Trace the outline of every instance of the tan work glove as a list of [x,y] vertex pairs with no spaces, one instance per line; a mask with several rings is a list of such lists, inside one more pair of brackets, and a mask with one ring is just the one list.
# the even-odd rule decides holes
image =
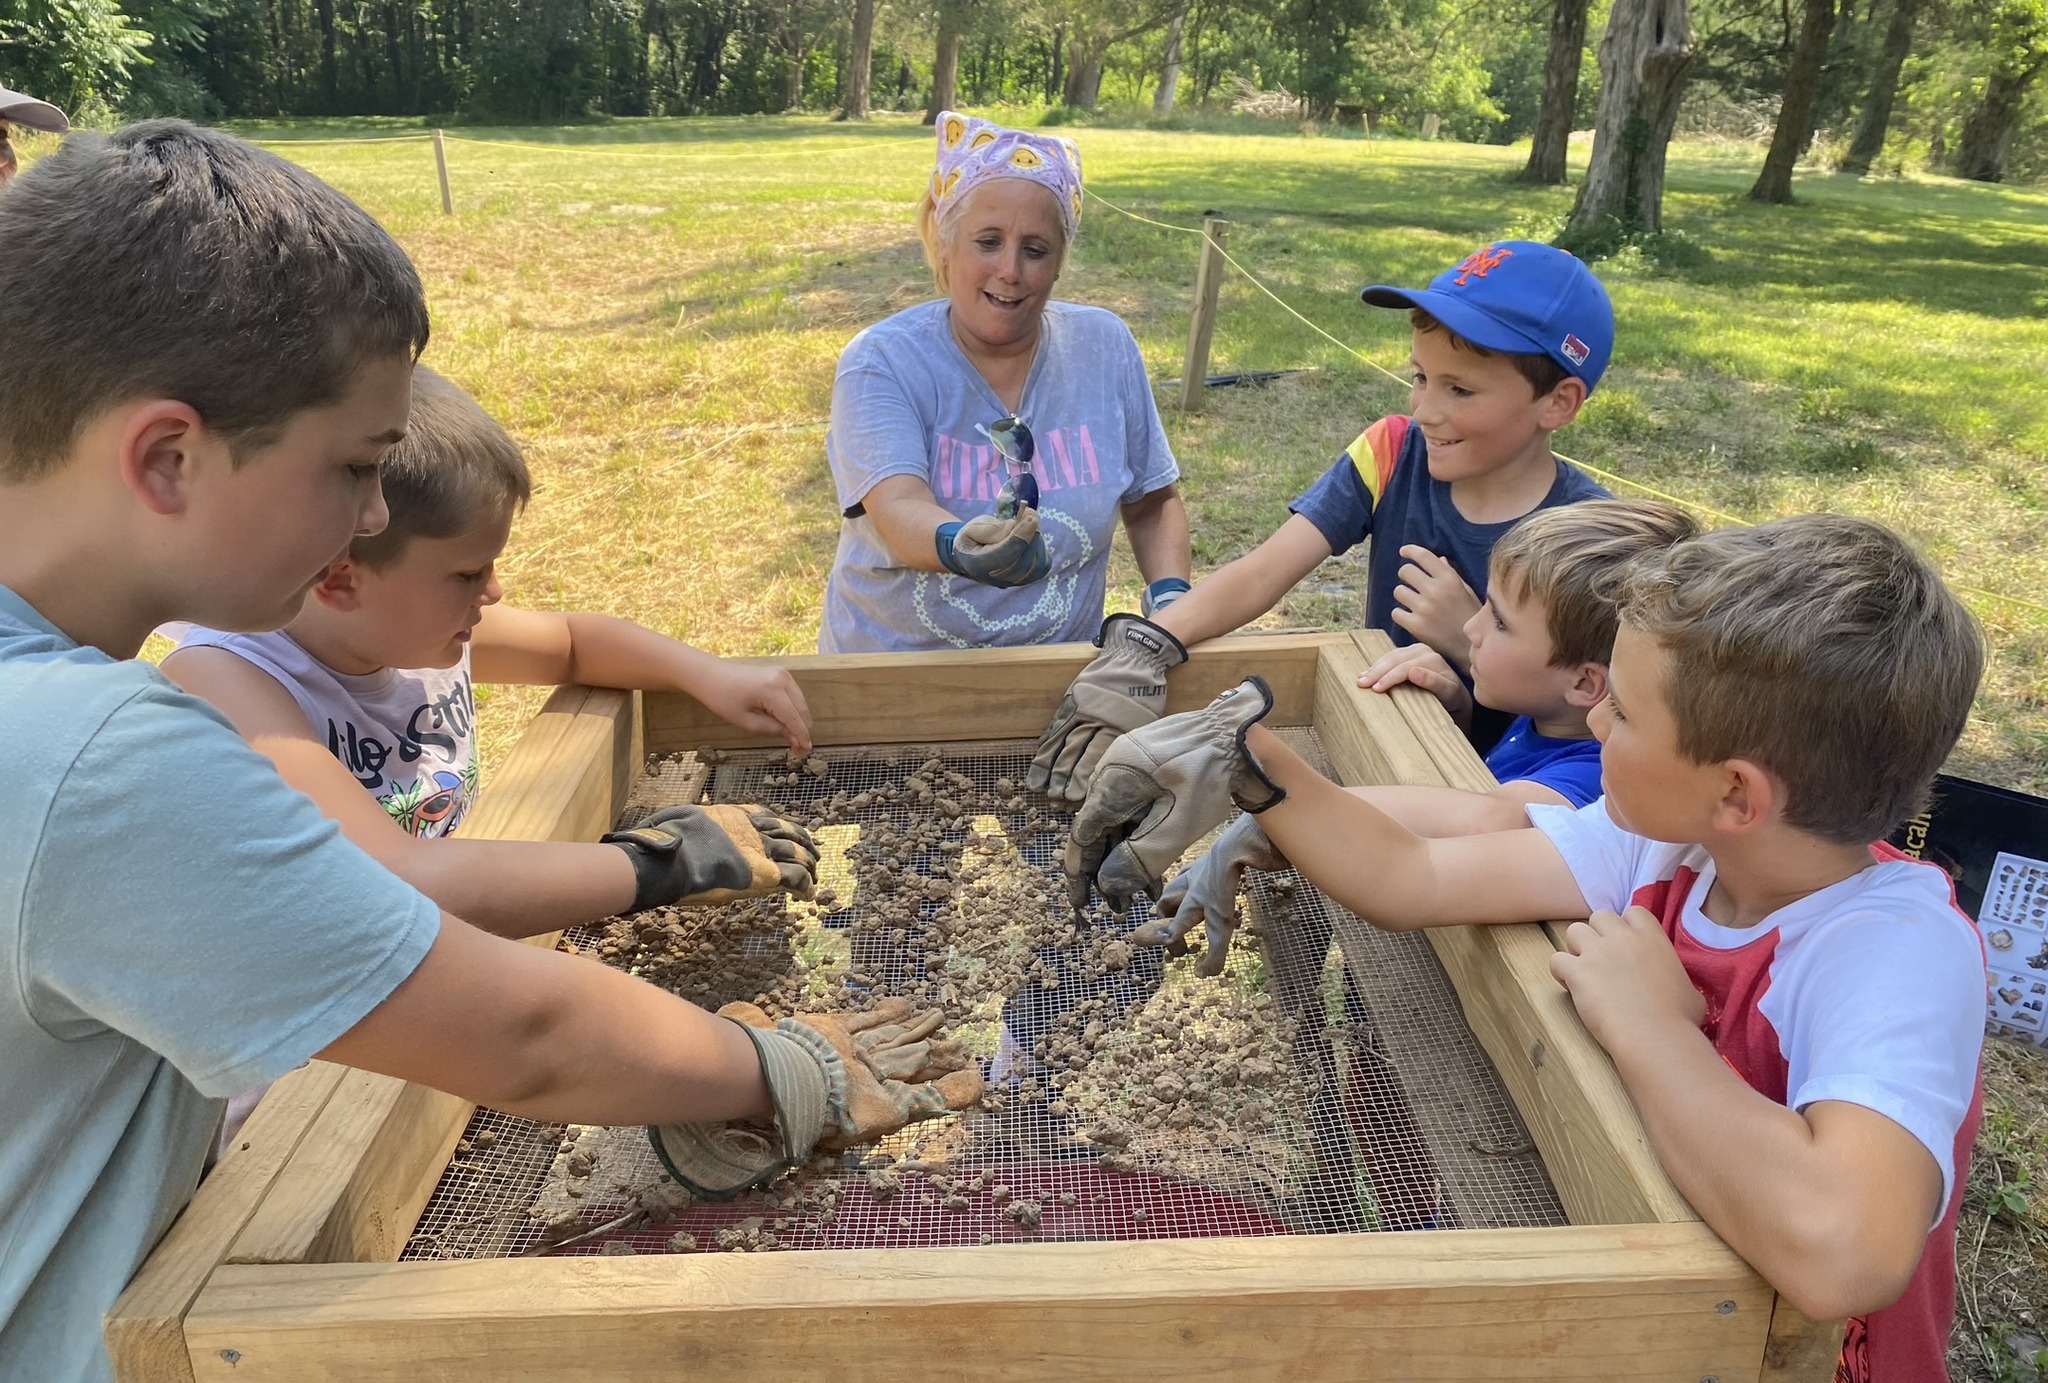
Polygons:
[[1166,704],[1168,671],[1187,662],[1188,651],[1172,633],[1148,620],[1127,614],[1107,616],[1095,640],[1101,651],[1073,683],[1040,740],[1027,777],[1027,787],[1056,799],[1078,803],[1085,799],[1096,768],[1116,737],[1157,721]]
[[1165,945],[1178,940],[1197,925],[1204,925],[1208,948],[1196,964],[1197,973],[1210,978],[1221,973],[1227,960],[1231,938],[1240,921],[1238,905],[1243,876],[1247,869],[1274,870],[1285,868],[1288,862],[1262,831],[1256,815],[1241,814],[1218,837],[1210,849],[1167,882],[1156,903],[1153,919],[1130,933],[1129,939],[1136,944]]
[[777,1113],[773,1130],[739,1123],[665,1125],[648,1130],[657,1156],[683,1187],[706,1199],[727,1199],[801,1164],[817,1149],[835,1150],[875,1141],[917,1121],[975,1105],[984,1088],[978,1062],[959,1043],[935,1037],[943,1016],[938,1010],[917,1012],[908,999],[890,998],[864,1014],[800,1014],[776,1023],[752,1003],[727,1004],[718,1014],[740,1024],[755,1044]]
[[1273,709],[1272,693],[1263,679],[1252,675],[1199,711],[1166,717],[1121,736],[1102,759],[1087,798],[1075,818],[1064,861],[1070,896],[1076,911],[1085,908],[1091,881],[1116,913],[1122,915],[1140,890],[1158,899],[1166,870],[1195,842],[1227,817],[1232,805],[1256,814],[1284,800],[1284,790],[1270,780],[1245,746],[1246,734]]

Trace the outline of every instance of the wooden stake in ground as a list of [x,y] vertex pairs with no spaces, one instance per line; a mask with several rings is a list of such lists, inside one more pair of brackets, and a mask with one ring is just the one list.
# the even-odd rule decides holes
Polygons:
[[1220,286],[1225,267],[1223,252],[1230,225],[1227,219],[1205,215],[1203,226],[1205,238],[1196,285],[1196,298],[1182,380],[1181,407],[1184,412],[1198,412],[1202,405]]
[[453,215],[452,197],[445,148],[443,130],[435,129],[432,134],[442,206],[445,215]]

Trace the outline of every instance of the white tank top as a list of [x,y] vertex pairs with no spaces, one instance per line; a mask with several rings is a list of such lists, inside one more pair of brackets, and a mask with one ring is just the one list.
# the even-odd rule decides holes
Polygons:
[[181,624],[161,631],[179,640],[179,648],[214,647],[233,653],[274,678],[290,693],[317,735],[402,828],[421,839],[453,834],[478,792],[474,699],[467,646],[459,664],[449,669],[385,670],[362,676],[341,674],[321,663],[285,633],[234,634]]

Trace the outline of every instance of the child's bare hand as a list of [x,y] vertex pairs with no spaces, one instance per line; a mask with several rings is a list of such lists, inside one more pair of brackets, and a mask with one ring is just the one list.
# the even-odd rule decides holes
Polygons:
[[1462,628],[1480,608],[1481,601],[1448,560],[1424,547],[1410,544],[1399,549],[1405,562],[1398,572],[1400,584],[1394,592],[1394,622],[1462,668],[1470,663],[1470,647]]
[[1641,907],[1632,907],[1624,914],[1597,911],[1587,921],[1571,924],[1565,935],[1566,949],[1551,958],[1552,974],[1571,994],[1583,1021],[1602,1046],[1610,1051],[1660,1024],[1678,1019],[1697,1029],[1706,1019],[1706,1003],[1685,972],[1668,937],[1653,914]]
[[1469,692],[1456,672],[1442,655],[1425,644],[1413,644],[1396,649],[1376,661],[1357,680],[1359,688],[1386,693],[1405,682],[1435,695],[1459,726],[1469,725],[1473,704]]
[[720,719],[752,733],[781,735],[793,754],[807,755],[812,751],[812,717],[799,686],[786,669],[721,661],[691,692]]

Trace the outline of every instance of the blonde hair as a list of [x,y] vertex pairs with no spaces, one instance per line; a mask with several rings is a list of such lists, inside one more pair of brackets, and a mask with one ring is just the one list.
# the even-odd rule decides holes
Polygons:
[[[949,277],[942,258],[942,251],[949,250],[963,213],[985,183],[968,191],[941,218],[935,191],[928,186],[919,204],[918,227],[920,238],[937,293],[942,297],[950,293]],[[1063,219],[1056,217],[1059,240],[1055,276],[1064,271],[1070,246]],[[1058,206],[1058,196],[1049,188],[1045,188],[1046,193]]]
[[451,538],[525,504],[531,495],[531,481],[521,450],[503,428],[462,388],[427,366],[415,365],[406,437],[388,452],[379,471],[390,518],[387,527],[375,536],[359,539],[351,546],[350,557],[375,570],[397,561],[412,538]]
[[1684,510],[1667,503],[1599,499],[1541,510],[1524,519],[1498,541],[1491,555],[1491,584],[1509,590],[1517,600],[1541,602],[1552,647],[1552,665],[1563,668],[1610,661],[1619,619],[1613,591],[1616,576],[1638,557],[1695,536],[1699,526]]
[[1924,559],[1894,533],[1870,521],[1836,515],[1811,515],[1700,535],[1643,557],[1628,569],[1618,591],[1623,624],[1656,640],[1668,657],[1665,697],[1676,720],[1680,751],[1697,764],[1747,758],[1770,772],[1786,786],[1785,820],[1830,843],[1871,844],[1923,808],[1928,787],[1964,729],[1984,666],[1984,642],[1972,616]]

